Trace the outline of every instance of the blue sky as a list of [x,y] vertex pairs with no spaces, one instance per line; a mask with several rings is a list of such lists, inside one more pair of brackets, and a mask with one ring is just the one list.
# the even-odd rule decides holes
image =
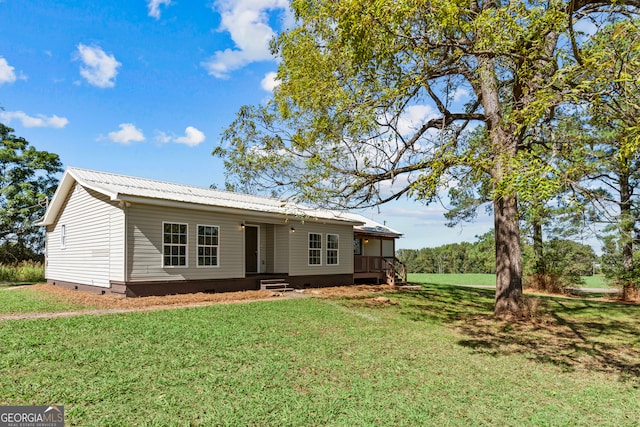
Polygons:
[[[222,162],[210,155],[223,131],[231,122],[242,105],[260,103],[271,96],[277,64],[269,54],[268,41],[291,22],[287,0],[118,0],[100,1],[0,0],[0,120],[37,148],[59,154],[65,165],[207,187],[212,184],[224,188],[224,172]],[[445,227],[442,206],[427,206],[408,200],[400,200],[363,214],[404,232],[398,248],[422,248],[465,240],[470,241],[491,228],[492,220],[484,215],[475,223],[452,229]]]

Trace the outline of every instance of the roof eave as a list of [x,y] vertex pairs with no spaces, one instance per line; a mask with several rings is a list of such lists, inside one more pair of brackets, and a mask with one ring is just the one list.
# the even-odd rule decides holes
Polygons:
[[53,224],[54,221],[62,206],[66,197],[76,180],[68,171],[65,171],[55,192],[47,207],[47,209],[43,218],[35,224],[38,226],[45,226]]

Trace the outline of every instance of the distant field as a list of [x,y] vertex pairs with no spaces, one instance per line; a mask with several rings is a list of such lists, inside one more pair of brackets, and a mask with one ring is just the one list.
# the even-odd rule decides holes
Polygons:
[[588,288],[606,288],[611,287],[607,280],[604,276],[600,275],[593,276],[586,276],[581,278],[585,281],[583,287]]
[[[409,282],[449,285],[464,285],[487,286],[495,286],[495,274],[436,274],[414,273],[409,273],[408,278]],[[581,287],[590,288],[607,288],[609,286],[604,276],[598,275],[594,276],[583,277],[584,283]]]
[[465,285],[488,286],[495,286],[495,281],[496,279],[494,274],[436,274],[416,273],[408,274],[408,281],[412,282],[437,284],[446,285]]

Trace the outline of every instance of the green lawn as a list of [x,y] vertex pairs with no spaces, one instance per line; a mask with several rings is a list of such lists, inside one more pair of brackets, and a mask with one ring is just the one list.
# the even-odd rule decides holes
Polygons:
[[423,290],[387,294],[398,305],[380,304],[366,298],[324,300],[311,298],[134,313],[35,320],[0,321],[0,405],[64,404],[68,426],[295,426],[324,425],[347,426],[479,426],[483,425],[582,426],[637,426],[640,403],[640,307],[560,298],[538,298],[538,323],[512,323],[491,320],[493,291],[427,284]]
[[11,286],[0,286],[0,314],[13,314],[26,313],[49,312],[75,310],[89,307],[70,304],[60,297],[40,292],[27,286],[18,288]]
[[593,276],[586,276],[582,277],[584,283],[583,288],[606,288],[611,287],[609,282],[604,276],[600,275],[595,275]]
[[[458,285],[495,286],[495,274],[435,274],[413,273],[408,275],[408,279],[410,282],[439,284]],[[604,276],[599,275],[582,277],[584,284],[580,287],[591,288],[605,288],[609,287]]]
[[481,274],[477,273],[469,274],[438,274],[416,273],[408,274],[408,281],[418,283],[427,283],[449,285],[464,285],[487,286],[491,286],[495,287],[496,274]]

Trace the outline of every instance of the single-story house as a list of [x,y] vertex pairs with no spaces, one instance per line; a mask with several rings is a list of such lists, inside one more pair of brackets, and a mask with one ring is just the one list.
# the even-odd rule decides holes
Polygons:
[[293,287],[315,287],[353,284],[357,280],[394,283],[406,280],[406,271],[395,257],[395,241],[401,233],[357,214],[312,208],[282,200],[68,167],[39,225],[46,226],[46,278],[48,283],[83,290],[132,296],[160,295],[206,291],[214,292],[268,288],[278,284]]

